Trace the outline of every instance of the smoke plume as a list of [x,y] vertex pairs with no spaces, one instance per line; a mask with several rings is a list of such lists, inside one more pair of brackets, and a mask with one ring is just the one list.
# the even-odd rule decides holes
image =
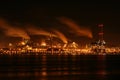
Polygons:
[[32,35],[38,35],[51,36],[52,35],[54,37],[58,37],[56,35],[44,30],[39,28],[31,27],[29,25],[29,28],[27,28],[28,33]]
[[68,43],[67,39],[64,34],[59,31],[54,29],[53,31],[58,37],[60,39],[65,43]]
[[11,25],[6,21],[2,19],[0,19],[0,27],[3,31],[5,34],[6,35],[12,37],[21,37],[25,39],[30,39],[30,38],[26,32],[22,29]]
[[92,38],[92,33],[90,29],[86,28],[84,28],[75,23],[73,20],[63,17],[57,19],[61,21],[59,22],[63,22],[61,23],[65,24],[70,28],[76,33],[77,33],[77,35],[81,36],[85,36],[89,38]]

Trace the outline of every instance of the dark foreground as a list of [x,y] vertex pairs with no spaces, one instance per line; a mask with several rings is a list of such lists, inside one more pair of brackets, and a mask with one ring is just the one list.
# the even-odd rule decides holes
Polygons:
[[120,56],[118,55],[75,55],[77,56],[69,55],[10,55],[0,55],[0,80],[112,80],[117,77],[120,73]]

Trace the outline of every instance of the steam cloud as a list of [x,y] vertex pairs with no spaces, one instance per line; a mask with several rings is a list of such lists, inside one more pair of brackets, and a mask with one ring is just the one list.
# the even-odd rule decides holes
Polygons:
[[[30,39],[29,35],[39,35],[50,36],[55,37],[61,39],[64,43],[68,43],[68,40],[64,34],[59,31],[55,29],[51,29],[53,30],[53,33],[49,32],[45,30],[43,29],[45,28],[40,29],[42,28],[37,28],[36,26],[30,25],[25,25],[25,27],[26,27],[24,31],[22,28],[18,28],[17,26],[13,26],[9,24],[6,20],[0,18],[0,27],[3,31],[5,35],[12,37],[21,37],[25,39]],[[84,28],[78,25],[73,21],[67,18],[63,17],[57,19],[61,20],[59,21],[62,22],[64,24],[65,24],[72,30],[76,33],[77,33],[77,35],[81,36],[85,36],[91,38],[92,38],[92,31],[91,33],[90,29],[86,28]]]
[[51,36],[52,35],[54,37],[58,37],[56,35],[51,33],[39,28],[40,29],[34,28],[36,27],[32,28],[34,27],[31,27],[27,28],[28,33],[30,33],[32,35],[40,35]]
[[2,31],[6,34],[5,35],[13,37],[21,37],[25,39],[30,39],[30,38],[26,32],[20,28],[17,27],[17,28],[14,27],[9,24],[8,23],[8,22],[2,19],[0,19],[0,28],[4,30]]
[[12,26],[6,21],[2,19],[0,19],[0,27],[3,31],[5,34],[6,35],[12,37],[21,37],[25,39],[30,39],[30,38],[27,33],[29,33],[29,35],[39,35],[50,36],[54,37],[59,38],[65,43],[67,43],[67,38],[60,32],[56,30],[52,31],[56,34],[51,33],[40,28],[35,27],[37,26],[25,25],[25,27],[26,27],[24,31],[23,29],[16,27]]
[[61,23],[65,24],[70,28],[77,33],[77,35],[81,36],[85,36],[89,38],[92,38],[93,37],[92,34],[91,30],[87,28],[84,28],[76,24],[73,20],[63,17],[57,19],[61,21],[59,22],[63,22]]
[[63,35],[60,31],[56,30],[53,30],[53,31],[58,37],[59,38],[65,43],[68,43],[68,41],[64,34]]

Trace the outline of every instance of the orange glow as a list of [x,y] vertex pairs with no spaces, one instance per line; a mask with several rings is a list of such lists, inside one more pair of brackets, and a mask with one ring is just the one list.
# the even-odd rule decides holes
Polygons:
[[43,42],[42,41],[41,46],[46,46],[46,44],[47,43]]
[[9,46],[12,46],[12,43],[9,43]]
[[65,24],[75,32],[76,32],[77,35],[81,36],[85,36],[91,38],[93,37],[92,34],[91,30],[87,28],[82,27],[77,24],[72,20],[64,17],[59,18],[60,21],[64,24]]
[[67,39],[64,34],[63,35],[60,31],[53,29],[55,30],[53,30],[58,37],[59,38],[65,43],[68,43]]
[[46,76],[47,74],[47,72],[45,70],[43,73],[42,71],[42,76]]
[[72,46],[75,48],[77,48],[78,45],[74,42],[73,41]]
[[25,39],[30,39],[30,38],[26,32],[22,29],[20,28],[16,28],[16,26],[11,26],[13,25],[8,24],[8,22],[2,19],[0,19],[0,29],[1,27],[4,31],[4,32],[7,36],[16,37],[21,37]]
[[40,35],[51,36],[52,34],[53,37],[57,37],[57,36],[51,33],[39,28],[34,28],[34,26],[30,27],[32,26],[30,24],[27,29],[27,32],[28,30],[29,34],[34,35]]
[[25,45],[25,42],[21,42],[22,45]]

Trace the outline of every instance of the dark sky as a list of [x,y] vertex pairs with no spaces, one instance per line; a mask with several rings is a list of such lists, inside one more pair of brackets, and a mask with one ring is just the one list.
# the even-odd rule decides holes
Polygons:
[[55,26],[55,18],[58,17],[64,16],[65,17],[70,18],[79,24],[83,26],[88,26],[92,29],[94,36],[95,39],[97,35],[96,34],[97,24],[103,23],[104,24],[105,40],[109,42],[108,43],[114,42],[116,44],[120,44],[120,40],[119,36],[120,32],[120,13],[119,4],[105,3],[87,3],[81,4],[83,3],[71,4],[48,4],[49,2],[45,4],[39,3],[19,3],[18,3],[7,2],[3,4],[1,2],[0,7],[0,17],[1,17],[8,20],[8,21],[13,22],[11,23],[17,22],[21,23],[23,25],[28,23],[40,26],[47,27],[45,28],[53,27],[53,23],[55,28],[60,26]]

